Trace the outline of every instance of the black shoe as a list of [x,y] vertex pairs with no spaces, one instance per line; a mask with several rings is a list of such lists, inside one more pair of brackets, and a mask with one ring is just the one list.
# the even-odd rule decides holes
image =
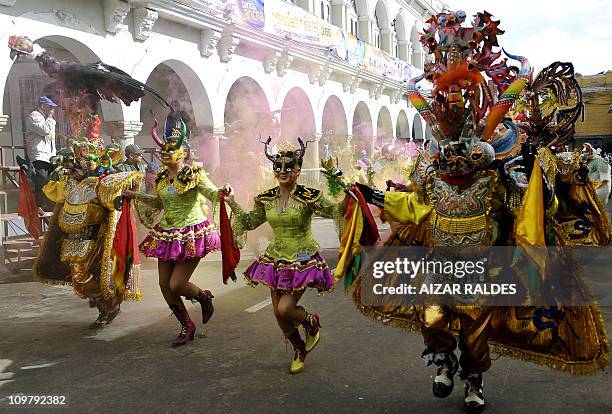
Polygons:
[[94,322],[90,324],[89,329],[95,330],[103,328],[106,324],[106,322],[107,314],[105,313],[100,312],[98,317]]
[[435,362],[438,367],[436,375],[433,382],[433,393],[435,397],[442,398],[448,397],[452,392],[454,388],[454,382],[453,377],[458,369],[458,362],[454,353],[450,353],[441,361],[437,363]]
[[469,374],[465,382],[465,390],[464,407],[467,413],[474,414],[481,413],[485,407],[485,403],[483,389],[483,383],[482,374]]

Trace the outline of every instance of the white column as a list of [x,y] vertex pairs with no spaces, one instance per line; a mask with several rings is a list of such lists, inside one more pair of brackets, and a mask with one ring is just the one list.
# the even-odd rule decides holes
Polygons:
[[344,30],[350,33],[348,18],[348,7],[351,7],[348,0],[331,0],[331,23]]
[[210,171],[214,171],[220,164],[220,139],[226,139],[225,135],[225,131],[224,126],[220,128],[214,128],[211,136],[207,137],[206,153],[201,155],[204,158],[208,160],[207,167]]
[[418,48],[414,49],[412,54],[413,60],[412,65],[418,68],[419,69],[423,69],[424,62],[424,58],[425,54],[423,50],[422,49],[417,47]]
[[398,54],[399,52],[398,58],[406,62],[410,62],[410,41],[406,40],[398,40]]
[[394,45],[395,32],[393,30],[387,29],[382,29],[380,30],[381,38],[381,49],[390,54],[393,55]]
[[120,144],[123,151],[127,145],[134,144],[134,138],[142,130],[143,123],[139,121],[108,121],[104,123],[104,128],[107,134],[111,137],[112,141]]
[[[309,168],[318,169],[320,164],[320,148],[319,148],[322,135],[321,133],[315,133],[314,136],[315,142],[309,143],[307,152],[311,152],[311,155],[308,157],[310,161],[308,166],[305,166],[305,168]],[[319,173],[314,171],[313,176],[314,182],[318,183],[319,179]]]
[[358,16],[359,23],[358,21],[358,37],[370,44],[374,44],[372,37],[372,30],[373,24],[376,24],[375,20],[366,15]]

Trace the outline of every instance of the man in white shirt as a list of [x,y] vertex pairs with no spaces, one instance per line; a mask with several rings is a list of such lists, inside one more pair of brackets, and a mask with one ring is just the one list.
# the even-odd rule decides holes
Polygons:
[[57,106],[48,96],[43,96],[39,98],[39,107],[30,113],[25,123],[26,129],[25,137],[26,163],[30,165],[30,169],[29,176],[33,183],[34,191],[38,206],[47,211],[53,208],[53,204],[45,196],[42,191],[42,187],[49,181],[48,175],[52,166],[49,160],[56,155],[55,131],[56,127],[56,122],[53,117],[55,109]]
[[26,154],[31,162],[40,161],[49,162],[50,158],[56,155],[55,136],[56,121],[53,117],[55,109],[57,106],[51,99],[46,96],[39,97],[39,105],[37,109],[31,112],[26,121],[26,129],[25,140]]

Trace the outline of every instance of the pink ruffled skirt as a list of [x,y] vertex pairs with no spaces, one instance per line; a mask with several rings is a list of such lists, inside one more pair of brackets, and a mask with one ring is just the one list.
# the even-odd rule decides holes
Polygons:
[[332,289],[334,285],[334,280],[333,275],[328,265],[317,251],[309,260],[300,262],[294,261],[286,261],[282,260],[276,261],[270,256],[266,255],[261,256],[246,269],[244,274],[250,284],[255,285],[260,283],[275,289],[285,291],[299,291],[307,288],[314,288],[320,291],[328,291]]
[[179,229],[164,229],[160,226],[156,225],[139,245],[141,252],[148,257],[154,257],[166,261],[172,261],[181,262],[197,258],[202,258],[211,252],[220,250],[220,238],[219,233],[212,222],[206,220],[198,224]]

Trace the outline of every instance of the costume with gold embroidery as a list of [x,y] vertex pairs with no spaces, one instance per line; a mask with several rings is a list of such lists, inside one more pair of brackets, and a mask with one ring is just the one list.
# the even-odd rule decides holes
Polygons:
[[[245,275],[251,284],[255,285],[260,283],[281,291],[300,291],[310,286],[320,291],[326,291],[333,288],[333,278],[328,265],[319,253],[319,246],[312,234],[311,223],[313,215],[338,219],[338,204],[325,197],[320,190],[297,184],[291,191],[286,205],[281,205],[279,186],[268,190],[256,196],[253,210],[248,213],[237,205],[232,206],[237,216],[233,219],[234,235],[237,240],[247,231],[253,230],[267,221],[273,229],[273,238],[266,250],[265,254],[261,256],[245,271]],[[270,139],[265,144],[266,156],[273,162],[275,171],[280,171],[284,168],[292,169],[301,164],[306,148],[299,138],[300,149],[289,144],[283,143],[279,145],[277,153],[270,153],[268,146]]]
[[[170,178],[168,168],[164,167],[156,176],[156,195],[138,193],[136,200],[137,210],[143,224],[152,229],[139,246],[141,250],[147,257],[153,257],[166,261],[181,262],[196,258],[201,258],[209,253],[220,249],[220,236],[213,222],[208,219],[208,210],[206,200],[211,201],[215,206],[219,199],[219,190],[207,177],[203,168],[195,165],[184,165],[174,178]],[[157,121],[155,121],[152,131],[152,135],[157,144],[161,146],[163,151],[179,156],[184,156],[183,141],[187,132],[183,122],[181,130],[168,125],[169,130],[164,136],[165,143],[156,134]],[[157,220],[161,214],[161,220]]]
[[139,300],[142,296],[139,287],[139,269],[134,222],[129,203],[122,201],[121,195],[124,190],[140,185],[143,176],[139,173],[121,173],[106,175],[107,168],[102,165],[111,162],[109,158],[104,161],[104,155],[108,156],[114,147],[107,148],[106,152],[88,143],[75,143],[74,148],[75,160],[69,173],[62,174],[57,181],[49,181],[43,189],[46,196],[57,205],[38,253],[38,257],[33,269],[35,276],[44,283],[72,285],[78,296],[89,300],[91,306],[99,308],[100,316],[93,327],[99,327],[110,322],[119,311],[119,304],[126,299]]
[[[420,41],[434,54],[435,62],[426,65],[425,74],[409,81],[408,98],[432,128],[433,137],[426,151],[422,152],[410,174],[412,192],[383,192],[358,184],[367,201],[383,209],[386,217],[395,222],[394,232],[386,244],[392,246],[420,245],[443,248],[436,251],[449,252],[466,246],[516,245],[533,252],[533,246],[564,245],[571,235],[562,235],[555,217],[559,203],[554,196],[556,173],[548,168],[557,161],[539,157],[534,145],[548,146],[553,139],[571,139],[580,104],[580,93],[570,64],[553,64],[533,80],[527,58],[505,54],[521,63],[521,68],[508,67],[505,60],[495,63],[502,53],[492,50],[497,45],[498,23],[486,12],[476,14],[473,26],[464,28],[465,12],[444,12],[432,18]],[[501,353],[576,374],[591,373],[606,366],[608,358],[607,338],[598,306],[556,307],[493,307],[481,305],[445,305],[371,306],[362,302],[362,287],[365,274],[356,279],[353,297],[361,312],[382,323],[422,332],[426,348],[422,355],[425,361],[438,367],[433,386],[434,396],[445,397],[452,393],[454,376],[460,365],[462,377],[466,382],[464,403],[467,412],[480,412],[484,407],[482,373],[490,368],[489,345],[493,345]],[[522,118],[525,122],[517,126],[505,115],[524,91],[528,114]],[[533,261],[539,284],[563,274],[547,274],[546,260],[534,254],[528,258]],[[432,101],[427,100],[415,87],[423,77],[433,82]],[[485,72],[493,81],[500,95],[495,104],[481,72]],[[514,263],[504,271],[520,274],[525,268]],[[590,210],[596,222],[607,219],[602,211]],[[521,146],[519,130],[528,136],[528,142]],[[462,354],[458,361],[454,352],[458,345]],[[584,287],[581,281],[570,275],[569,279]],[[498,133],[501,123],[507,129]],[[570,167],[566,173],[576,172]]]

